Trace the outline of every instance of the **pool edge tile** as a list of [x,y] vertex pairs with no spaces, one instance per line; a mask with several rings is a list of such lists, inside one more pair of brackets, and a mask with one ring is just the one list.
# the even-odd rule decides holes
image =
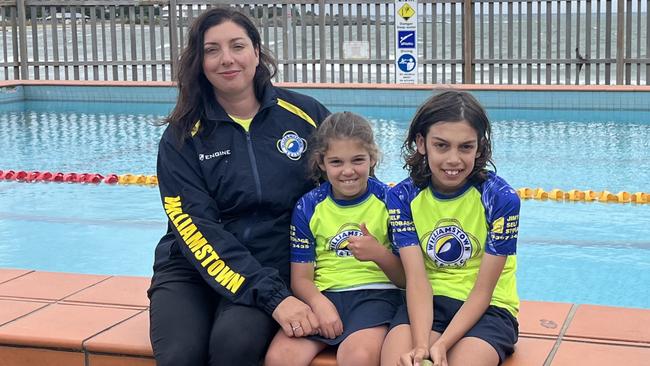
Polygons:
[[566,337],[619,341],[641,343],[646,343],[650,344],[650,327],[640,327],[641,324],[650,324],[650,309],[632,308],[617,307],[596,305],[582,304],[578,308],[572,322],[566,332]]

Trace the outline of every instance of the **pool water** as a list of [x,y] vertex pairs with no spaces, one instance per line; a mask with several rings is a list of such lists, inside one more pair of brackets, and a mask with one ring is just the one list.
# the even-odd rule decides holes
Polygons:
[[[167,228],[157,189],[148,187],[41,183],[20,183],[1,181],[0,186],[0,266],[71,272],[150,276],[155,244]],[[518,279],[520,296],[524,299],[650,308],[650,205],[583,203],[560,203],[549,201],[524,201],[522,205],[518,251]],[[650,121],[640,118],[619,122],[585,110],[566,119],[540,111],[511,111],[490,110],[493,126],[494,159],[499,173],[516,188],[526,187],[644,192],[650,191]],[[172,105],[162,104],[25,102],[0,106],[0,169],[76,172],[155,174],[157,143],[164,128],[155,126],[169,111]],[[376,175],[386,182],[398,182],[406,177],[400,156],[400,148],[413,110],[346,108],[370,117],[384,155]],[[329,106],[333,112],[341,109]]]

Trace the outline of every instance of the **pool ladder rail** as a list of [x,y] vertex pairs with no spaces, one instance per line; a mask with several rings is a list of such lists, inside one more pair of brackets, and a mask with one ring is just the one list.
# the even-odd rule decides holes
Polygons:
[[[104,175],[97,173],[75,173],[29,171],[0,170],[0,181],[12,181],[29,183],[38,182],[76,183],[87,184],[98,184],[103,183],[111,185],[136,185],[153,187],[158,185],[157,175],[127,174],[110,174]],[[534,188],[524,187],[516,190],[519,197],[525,200],[547,200],[567,202],[588,202],[650,204],[650,193],[640,192],[631,192],[623,191],[615,193],[606,190],[602,191],[570,189],[566,191],[559,189],[553,189],[546,191],[541,188]]]

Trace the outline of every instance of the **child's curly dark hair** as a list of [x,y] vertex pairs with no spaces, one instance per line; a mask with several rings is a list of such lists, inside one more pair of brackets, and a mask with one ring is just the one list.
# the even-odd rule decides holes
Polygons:
[[474,167],[467,180],[482,181],[487,178],[487,166],[490,165],[496,172],[496,168],[492,160],[491,133],[490,122],[484,109],[476,99],[469,92],[451,90],[432,96],[421,105],[415,115],[410,125],[407,137],[402,147],[402,154],[405,160],[404,168],[408,170],[409,174],[416,186],[423,188],[429,184],[431,177],[431,173],[426,156],[418,152],[416,142],[418,135],[426,139],[427,134],[432,125],[439,122],[454,122],[467,121],[477,133],[478,149]]

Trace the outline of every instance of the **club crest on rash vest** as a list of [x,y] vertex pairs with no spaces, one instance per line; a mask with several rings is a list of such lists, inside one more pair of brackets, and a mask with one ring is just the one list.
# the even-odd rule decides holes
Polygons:
[[349,237],[356,236],[362,236],[363,234],[360,229],[358,224],[350,223],[346,223],[340,227],[337,231],[336,235],[328,239],[329,245],[329,249],[335,252],[337,256],[341,257],[345,257],[352,256],[352,254],[348,248],[349,240],[348,242]]
[[473,254],[473,248],[472,241],[476,241],[473,237],[464,231],[460,224],[452,220],[440,224],[431,232],[425,235],[426,245],[426,251],[429,256],[438,267],[462,267]]

